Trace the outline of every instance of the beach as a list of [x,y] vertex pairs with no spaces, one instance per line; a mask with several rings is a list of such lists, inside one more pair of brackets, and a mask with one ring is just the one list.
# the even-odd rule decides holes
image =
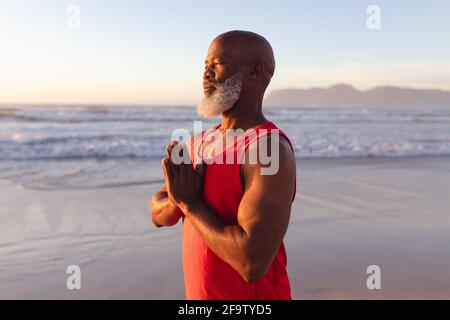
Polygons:
[[[288,256],[288,270],[294,299],[450,299],[450,178],[450,157],[439,157],[355,158],[329,159],[297,159],[297,193],[285,242]],[[0,181],[0,299],[184,299],[184,292],[181,259],[181,226],[159,229],[152,225],[149,214],[149,202],[152,192],[161,185],[162,177],[158,160],[129,159],[119,167],[123,176],[131,175],[142,178],[139,183],[125,185],[106,183],[95,188],[79,187],[72,181],[71,188],[38,188],[18,183],[4,177]],[[366,285],[366,268],[371,265],[379,265],[381,272],[381,290],[369,290]],[[81,290],[67,290],[66,285],[68,265],[78,265],[81,269]]]

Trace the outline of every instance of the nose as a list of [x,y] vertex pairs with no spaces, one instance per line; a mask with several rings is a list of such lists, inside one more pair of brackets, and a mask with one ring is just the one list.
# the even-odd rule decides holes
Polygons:
[[203,74],[203,80],[209,80],[214,79],[214,73],[210,68],[206,68]]

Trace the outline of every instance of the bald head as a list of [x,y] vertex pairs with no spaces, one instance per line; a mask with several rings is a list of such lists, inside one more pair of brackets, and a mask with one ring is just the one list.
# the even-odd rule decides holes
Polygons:
[[258,34],[248,31],[234,30],[221,34],[214,39],[213,43],[216,42],[220,43],[230,51],[230,53],[235,55],[238,60],[249,63],[259,61],[264,63],[265,71],[272,77],[275,70],[275,62],[273,50],[269,42],[265,38]]
[[253,81],[260,89],[265,90],[274,74],[275,68],[275,61],[273,51],[269,42],[263,37],[255,33],[246,31],[236,30],[221,34],[214,39],[210,45],[208,52],[208,57],[206,63],[213,60],[218,57],[226,61],[228,65],[232,65],[241,70],[246,69],[251,76]]
[[210,44],[205,62],[205,69],[203,73],[203,85],[205,97],[199,105],[199,113],[208,116],[228,112],[242,112],[259,114],[261,112],[263,97],[274,73],[275,67],[275,61],[272,47],[264,37],[252,32],[236,30],[220,34]]

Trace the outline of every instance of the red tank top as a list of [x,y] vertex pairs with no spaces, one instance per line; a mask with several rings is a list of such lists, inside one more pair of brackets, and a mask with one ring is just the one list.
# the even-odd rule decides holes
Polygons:
[[[262,278],[252,283],[246,283],[239,273],[226,262],[217,256],[207,245],[188,219],[183,216],[183,224],[182,231],[184,280],[187,300],[254,300],[258,299],[271,300],[281,299],[286,300],[291,300],[291,290],[286,268],[287,264],[287,258],[284,243],[282,243],[268,271]],[[237,214],[239,205],[243,195],[240,164],[236,161],[232,164],[211,163],[207,165],[204,180],[204,200],[216,214],[220,216],[226,223],[237,223]],[[240,147],[246,149],[253,139],[257,139],[275,130],[290,143],[286,135],[282,132],[271,122],[266,122],[254,128],[256,136],[243,140],[245,135],[239,136],[233,146],[235,154]],[[220,126],[218,125],[202,133],[201,139],[197,139],[188,149],[193,163],[198,162],[197,151],[205,137]]]

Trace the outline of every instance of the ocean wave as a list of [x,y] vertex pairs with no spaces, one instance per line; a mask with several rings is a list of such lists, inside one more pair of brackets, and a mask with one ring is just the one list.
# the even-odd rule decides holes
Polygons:
[[78,115],[54,115],[44,114],[40,115],[38,114],[34,115],[30,114],[0,114],[0,121],[4,120],[11,121],[38,122],[48,122],[71,123],[102,122],[155,122],[159,121],[164,122],[177,122],[196,121],[200,120],[198,116],[182,116],[178,117],[168,116],[142,115],[130,116],[111,115],[105,116],[96,116],[92,115],[88,116]]
[[[24,106],[0,108],[0,160],[35,160],[39,159],[54,160],[83,159],[159,158],[163,156],[165,147],[173,130],[183,127],[193,132],[193,121],[199,119],[194,108],[177,107],[101,107],[71,106],[36,107]],[[268,118],[279,126],[291,139],[295,146],[296,156],[302,158],[387,157],[430,156],[450,155],[450,110],[438,110],[344,109],[286,109],[266,109]],[[215,118],[204,121],[203,130],[210,127],[219,120]]]
[[155,139],[140,137],[128,137],[100,136],[98,137],[67,137],[38,139],[33,141],[19,142],[10,143],[0,142],[0,160],[36,160],[40,159],[55,160],[78,159],[101,158],[148,158],[163,157],[165,145],[168,143],[167,138]]
[[[0,108],[0,121],[64,123],[73,124],[79,123],[114,122],[146,122],[159,123],[206,121],[196,114],[195,108],[191,107],[91,107],[84,106],[79,107],[34,107]],[[450,110],[433,110],[425,111],[421,110],[369,109],[322,109],[278,108],[276,109],[266,109],[265,113],[274,121],[302,123],[416,123],[450,123]]]
[[[13,141],[0,141],[0,160],[58,160],[81,159],[105,159],[110,158],[114,159],[127,158],[162,158],[168,139],[164,137],[128,136],[124,135],[120,136],[105,135],[103,136],[57,137],[40,138],[23,142]],[[425,137],[421,139],[413,138],[407,140],[383,139],[370,139],[346,137],[341,135],[334,137],[327,137],[307,138],[300,136],[290,135],[297,158],[323,158],[368,157],[394,157],[417,156],[435,156],[450,155],[450,138],[433,138]]]
[[375,143],[371,143],[358,141],[353,141],[349,142],[343,142],[339,144],[329,144],[317,147],[316,142],[309,145],[296,146],[295,150],[297,158],[357,158],[380,157],[407,157],[430,156],[450,156],[450,142],[443,143],[436,141],[410,141],[384,142],[380,141]]

